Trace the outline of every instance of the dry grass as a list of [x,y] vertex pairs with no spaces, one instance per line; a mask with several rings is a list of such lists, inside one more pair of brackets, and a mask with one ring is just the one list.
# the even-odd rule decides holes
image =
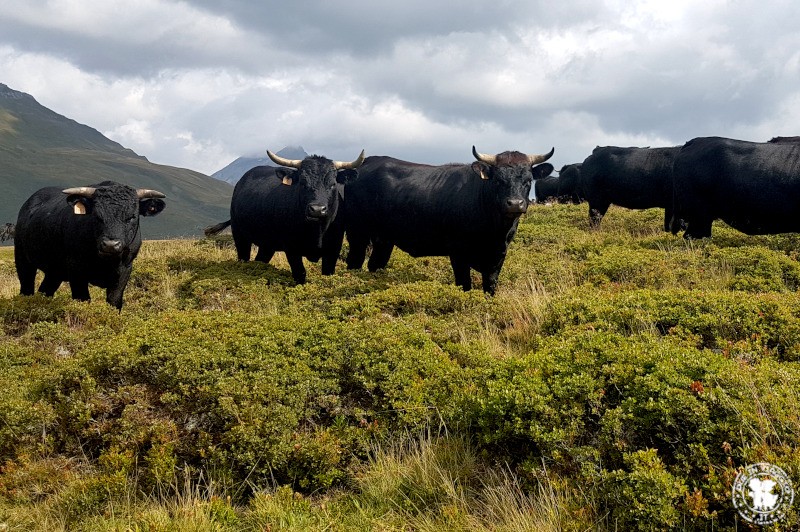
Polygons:
[[[465,530],[480,531],[560,531],[568,520],[568,509],[584,506],[586,501],[578,494],[557,487],[546,474],[537,480],[533,490],[524,489],[518,477],[506,468],[500,467],[487,468],[464,438],[455,436],[434,436],[427,434],[416,438],[407,438],[377,450],[368,470],[360,481],[361,498],[374,510],[382,508],[386,516],[394,516],[397,522],[406,523],[412,530],[429,531]],[[583,528],[589,530],[595,527],[587,521]]]

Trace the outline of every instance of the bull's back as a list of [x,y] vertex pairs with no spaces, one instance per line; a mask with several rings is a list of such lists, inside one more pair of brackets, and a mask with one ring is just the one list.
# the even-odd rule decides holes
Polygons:
[[599,148],[583,162],[581,176],[587,195],[598,195],[607,197],[610,202],[628,208],[643,208],[666,207],[672,204],[671,181],[672,162],[679,149],[661,148],[657,149],[639,148],[609,148]]
[[476,187],[469,183],[458,166],[437,167],[399,163],[392,160],[379,164],[366,164],[360,169],[358,181],[346,187],[345,199],[349,228],[355,225],[374,236],[390,241],[413,256],[451,254],[453,246],[473,240],[475,224],[471,222],[478,208]]
[[789,143],[757,143],[721,138],[703,138],[692,140],[683,147],[674,165],[676,204],[689,204],[708,213],[711,217],[721,219],[738,230],[750,234],[764,234],[800,231],[800,218],[797,214],[800,209],[800,145]]

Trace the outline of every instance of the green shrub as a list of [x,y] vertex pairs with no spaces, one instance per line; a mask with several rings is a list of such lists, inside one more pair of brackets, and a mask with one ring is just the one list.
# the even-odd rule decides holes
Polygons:
[[611,509],[610,520],[614,526],[624,530],[634,530],[651,531],[677,528],[681,521],[678,503],[682,501],[687,490],[685,485],[677,478],[668,472],[654,450],[648,449],[625,454],[624,458],[626,469],[609,472],[605,479],[609,489],[609,505]]
[[40,294],[32,296],[19,296],[9,299],[0,299],[0,316],[2,320],[5,333],[11,335],[19,335],[25,332],[30,325],[39,322],[57,322],[64,319],[67,304],[69,300],[61,296],[53,298],[48,298]]
[[748,246],[733,248],[724,248],[712,251],[709,258],[726,266],[732,270],[733,277],[729,283],[729,287],[733,290],[740,290],[753,292],[772,291],[795,291],[800,285],[800,264],[782,253],[772,251],[768,249]]
[[[396,250],[386,271],[348,271],[340,264],[334,276],[321,276],[318,264],[310,264],[308,284],[295,286],[281,253],[269,264],[237,262],[229,240],[146,242],[135,265],[122,313],[105,304],[103,290],[92,288],[92,303],[71,301],[66,286],[53,298],[0,298],[3,339],[0,368],[0,518],[16,528],[121,527],[160,529],[278,527],[301,529],[500,529],[514,522],[520,528],[582,530],[589,528],[718,529],[735,526],[736,514],[729,489],[739,467],[761,460],[781,465],[792,476],[800,475],[800,366],[800,311],[796,235],[748,237],[717,223],[712,241],[690,242],[661,232],[661,211],[611,210],[599,229],[589,229],[585,206],[531,207],[511,245],[495,298],[455,287],[447,257],[413,258]],[[433,427],[445,435],[422,454],[411,448],[392,451],[399,441]],[[191,486],[220,486],[201,495],[175,481],[183,474]],[[376,448],[390,449],[393,467],[377,460]],[[782,525],[796,527],[799,515],[792,509]],[[549,510],[525,521],[541,500]],[[511,486],[496,480],[506,472],[517,475]],[[395,486],[374,497],[383,479]]]

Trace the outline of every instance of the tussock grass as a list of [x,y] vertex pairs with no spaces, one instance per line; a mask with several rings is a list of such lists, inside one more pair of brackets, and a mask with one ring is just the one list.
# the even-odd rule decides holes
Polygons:
[[360,499],[366,502],[374,513],[377,508],[382,515],[390,515],[400,523],[405,523],[415,530],[464,530],[551,531],[562,530],[569,508],[575,506],[578,494],[558,488],[546,475],[536,480],[534,489],[526,490],[517,476],[504,467],[488,467],[466,440],[456,436],[435,437],[427,433],[419,437],[401,439],[376,452],[366,473],[359,479]]

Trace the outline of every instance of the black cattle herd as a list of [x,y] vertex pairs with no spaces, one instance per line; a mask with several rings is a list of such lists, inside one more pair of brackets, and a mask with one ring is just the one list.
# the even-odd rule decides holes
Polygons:
[[[333,161],[316,155],[293,161],[267,153],[279,167],[258,166],[246,172],[234,188],[229,219],[205,230],[210,237],[230,225],[239,261],[250,261],[252,244],[258,248],[255,260],[269,262],[276,251],[285,252],[296,284],[307,280],[303,259],[322,261],[322,274],[332,275],[346,234],[348,241],[347,269],[362,269],[370,245],[369,271],[385,268],[395,246],[413,256],[449,256],[457,286],[471,290],[470,268],[481,273],[484,292],[494,294],[509,245],[516,232],[520,217],[534,201],[588,202],[590,224],[597,227],[611,204],[634,209],[664,208],[664,229],[675,234],[684,229],[684,238],[710,238],[712,221],[719,219],[747,234],[769,234],[800,231],[800,137],[777,137],[764,144],[710,136],[693,139],[682,146],[659,148],[598,147],[581,163],[564,166],[556,177],[548,160],[554,153],[532,155],[511,151],[488,156],[473,149],[474,163],[430,166],[386,157],[364,157],[364,151],[352,162]],[[142,242],[138,217],[157,215],[165,208],[164,193],[108,182],[62,190],[51,186],[35,192],[21,207],[16,225],[7,224],[2,235],[15,238],[15,262],[22,295],[33,295],[36,270],[45,273],[39,291],[50,297],[64,281],[70,284],[73,299],[89,300],[88,284],[106,289],[106,302],[121,310],[123,293]]]

